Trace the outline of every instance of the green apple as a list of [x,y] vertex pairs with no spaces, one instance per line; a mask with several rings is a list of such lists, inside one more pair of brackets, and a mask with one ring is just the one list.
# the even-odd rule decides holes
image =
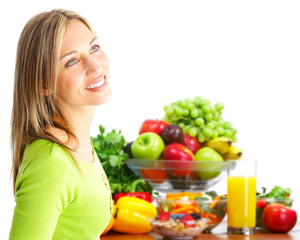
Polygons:
[[[195,160],[207,163],[207,167],[214,169],[214,167],[211,163],[210,165],[209,162],[220,162],[224,161],[221,155],[213,149],[208,147],[204,147],[202,148],[196,152],[195,156]],[[218,171],[209,171],[201,170],[203,171],[198,171],[198,177],[202,180],[209,180],[214,178],[218,176],[222,172]],[[216,168],[219,168],[219,166],[216,166]]]
[[165,145],[162,139],[158,134],[151,132],[147,132],[140,135],[139,135],[133,143],[131,148],[132,154],[135,159],[149,159],[154,160],[159,159],[161,155],[165,148]]

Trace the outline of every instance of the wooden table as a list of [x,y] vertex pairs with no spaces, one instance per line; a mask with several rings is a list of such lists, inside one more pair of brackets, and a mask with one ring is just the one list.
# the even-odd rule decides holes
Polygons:
[[[249,236],[241,235],[231,235],[227,234],[227,228],[226,221],[222,223],[214,229],[212,234],[202,234],[192,240],[222,240],[226,239],[233,240],[287,240],[300,240],[300,222],[298,221],[297,225],[293,228],[291,232],[284,234],[270,233],[264,230],[260,230],[256,231],[253,235]],[[109,232],[100,239],[103,240],[168,240],[161,236],[154,233],[134,235],[130,234],[121,234],[113,232]]]

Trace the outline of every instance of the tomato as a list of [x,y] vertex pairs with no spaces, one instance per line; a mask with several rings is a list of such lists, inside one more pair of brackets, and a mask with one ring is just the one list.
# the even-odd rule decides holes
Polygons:
[[295,225],[297,221],[297,215],[296,211],[290,208],[278,203],[274,203],[269,205],[264,209],[262,218],[265,228],[272,232],[282,233],[289,232]]
[[168,174],[166,170],[146,169],[139,169],[141,176],[149,181],[153,182],[154,183],[163,183],[166,179]]
[[257,199],[256,207],[262,209],[263,209],[267,206],[268,202],[264,199],[259,199],[258,201]]

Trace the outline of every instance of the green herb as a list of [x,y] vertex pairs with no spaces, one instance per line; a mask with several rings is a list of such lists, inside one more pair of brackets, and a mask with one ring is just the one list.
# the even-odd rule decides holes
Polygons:
[[[209,191],[204,193],[206,194],[201,197],[194,198],[196,199],[194,200],[199,200],[198,207],[201,211],[214,214],[219,218],[222,218],[224,215],[224,210],[225,212],[227,208],[227,204],[226,201],[221,201],[220,201],[211,208],[211,205],[210,205],[213,200],[214,199],[218,196],[219,196],[216,191]],[[221,200],[226,198],[220,196],[221,198]],[[207,200],[209,201],[204,201]],[[200,203],[201,201],[201,205]]]
[[105,133],[105,128],[101,125],[99,125],[99,130],[100,134],[95,137],[91,137],[94,148],[106,174],[110,183],[110,187],[112,191],[112,194],[120,193],[121,192],[125,193],[130,192],[133,188],[137,192],[148,192],[152,195],[152,188],[150,184],[146,181],[142,179],[137,175],[127,166],[126,162],[129,158],[128,154],[123,151],[127,143],[124,138],[121,134],[121,129],[117,132],[114,128],[111,132]]
[[209,191],[205,192],[205,195],[207,195],[211,197],[213,199],[217,197],[218,196],[216,192],[217,191]]
[[257,196],[257,198],[271,198],[282,199],[289,198],[289,197],[292,192],[293,191],[289,188],[283,188],[279,186],[274,186],[274,187],[271,191],[261,195]]

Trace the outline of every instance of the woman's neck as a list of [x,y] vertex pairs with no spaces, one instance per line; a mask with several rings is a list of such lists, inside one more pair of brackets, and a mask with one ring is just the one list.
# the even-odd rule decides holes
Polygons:
[[57,138],[68,147],[74,150],[72,153],[74,157],[85,161],[89,162],[93,161],[93,157],[90,136],[90,128],[95,111],[95,107],[87,107],[75,110],[73,108],[71,112],[69,109],[64,109],[63,114],[66,121],[68,129],[76,136],[77,140],[71,137],[71,139],[66,132],[60,129],[56,128],[50,128],[49,134],[50,133]]

